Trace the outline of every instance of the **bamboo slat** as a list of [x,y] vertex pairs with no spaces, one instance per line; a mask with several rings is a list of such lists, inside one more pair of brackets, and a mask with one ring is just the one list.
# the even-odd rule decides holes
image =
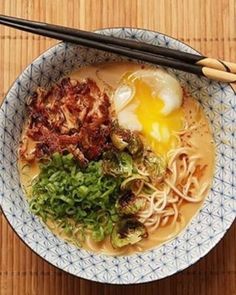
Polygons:
[[[0,13],[10,15],[75,27],[88,30],[92,30],[105,27],[130,26],[157,30],[182,40],[206,55],[236,62],[236,0],[230,0],[0,0]],[[236,225],[232,226],[220,244],[196,264],[176,275],[157,282],[134,286],[114,286],[91,282],[76,278],[57,269],[45,262],[24,245],[12,230],[0,212],[0,295],[46,295],[50,294],[61,295],[90,294],[94,295],[103,294],[111,294],[115,295],[126,294],[149,295],[153,294],[174,295],[236,295]],[[33,35],[0,26],[0,101],[2,100],[10,85],[21,71],[37,56],[57,41]]]

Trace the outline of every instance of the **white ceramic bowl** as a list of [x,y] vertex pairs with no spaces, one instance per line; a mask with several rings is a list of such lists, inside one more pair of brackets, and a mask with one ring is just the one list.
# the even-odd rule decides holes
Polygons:
[[[78,249],[55,236],[38,219],[29,212],[29,208],[20,186],[17,164],[17,152],[25,111],[25,101],[29,95],[33,93],[38,86],[48,87],[65,75],[78,68],[94,63],[120,60],[124,59],[119,56],[70,44],[60,43],[41,55],[26,68],[13,84],[6,97],[0,111],[0,202],[3,212],[9,223],[22,240],[35,252],[52,264],[70,273],[83,278],[102,282],[122,284],[140,283],[160,279],[175,273],[191,265],[212,249],[223,236],[234,220],[236,213],[235,169],[235,138],[236,96],[231,87],[225,84],[213,82],[201,77],[179,71],[168,70],[174,73],[180,82],[201,104],[212,126],[216,147],[217,158],[213,184],[211,191],[198,215],[194,217],[191,223],[178,237],[151,251],[126,257],[110,257],[92,253]],[[130,39],[135,39],[155,45],[159,45],[188,52],[197,53],[195,50],[177,40],[159,33],[140,29],[122,28],[100,30],[99,33]]]

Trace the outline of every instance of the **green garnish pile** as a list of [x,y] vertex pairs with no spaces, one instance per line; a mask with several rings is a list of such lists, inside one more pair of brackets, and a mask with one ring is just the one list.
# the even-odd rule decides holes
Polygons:
[[[104,240],[107,236],[111,236],[111,243],[114,248],[136,243],[148,235],[146,227],[138,219],[136,214],[145,206],[145,199],[136,195],[132,190],[132,182],[138,181],[145,179],[149,176],[150,181],[154,178],[159,177],[163,172],[162,166],[159,158],[152,154],[143,151],[143,146],[138,136],[126,130],[117,127],[112,132],[112,142],[114,147],[108,151],[104,152],[99,161],[91,161],[86,168],[81,168],[72,154],[64,155],[56,153],[46,163],[42,163],[40,173],[33,183],[30,199],[30,205],[32,212],[41,217],[45,223],[51,222],[64,232],[69,239],[80,246],[85,239],[85,234],[91,234],[93,239],[98,242]],[[137,165],[141,165],[145,173],[145,177],[139,173],[139,169]]]
[[107,175],[103,175],[102,168],[102,161],[92,162],[83,170],[79,167],[71,154],[66,155],[54,154],[51,160],[47,163],[41,165],[41,172],[33,185],[32,193],[32,197],[30,201],[31,210],[45,221],[49,218],[58,222],[65,230],[69,235],[79,231],[80,236],[87,230],[91,230],[93,239],[96,241],[104,240],[105,236],[111,233],[113,225],[117,220],[118,216],[115,209],[115,204],[119,191],[120,183],[119,178]]

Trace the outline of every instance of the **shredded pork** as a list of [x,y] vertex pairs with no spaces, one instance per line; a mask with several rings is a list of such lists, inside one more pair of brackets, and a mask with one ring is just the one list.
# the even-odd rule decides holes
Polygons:
[[[65,153],[72,153],[79,161],[82,165],[86,165],[88,161],[97,159],[101,154],[107,144],[111,126],[109,111],[110,104],[108,96],[104,93],[102,93],[94,81],[89,79],[83,82],[76,81],[69,78],[64,78],[61,83],[54,86],[51,90],[47,91],[40,88],[37,91],[31,98],[28,107],[28,115],[29,119],[26,127],[26,131],[21,144],[20,151],[20,156],[27,161],[39,160],[47,157],[56,152]],[[29,151],[29,141],[35,143],[33,151]]]

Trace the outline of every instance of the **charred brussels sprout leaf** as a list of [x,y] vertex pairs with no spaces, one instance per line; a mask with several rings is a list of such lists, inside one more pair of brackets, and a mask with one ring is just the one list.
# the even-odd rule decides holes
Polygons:
[[116,125],[115,125],[111,133],[111,139],[113,144],[117,149],[121,151],[126,150],[132,155],[135,156],[139,156],[142,154],[143,150],[143,144],[138,134],[134,132],[129,131],[131,130],[124,129]]
[[148,235],[146,228],[143,224],[136,219],[134,218],[127,218],[120,220],[114,227],[111,236],[111,242],[113,247],[115,248],[119,248],[130,244],[132,245],[147,237]]
[[117,133],[113,132],[111,134],[111,139],[113,144],[118,150],[122,151],[128,146],[128,142],[122,137],[123,136]]
[[143,160],[144,165],[147,171],[150,175],[150,176],[154,178],[159,177],[163,175],[165,171],[165,165],[162,159],[151,152],[152,153],[146,154]]
[[130,131],[119,127],[120,126],[116,123],[114,123],[110,136],[113,144],[118,150],[122,151],[128,146],[130,139],[131,133]]
[[132,174],[133,166],[133,162],[132,157],[128,154],[124,152],[122,152],[119,157],[119,161],[122,173],[122,175],[126,176],[130,176]]
[[103,161],[103,170],[105,174],[115,176],[120,176],[127,177],[131,175],[132,174],[133,166],[133,162],[132,157],[128,154],[124,152],[120,153],[113,151],[109,151],[104,154]]
[[138,156],[140,156],[142,154],[143,150],[143,144],[140,138],[137,134],[133,133],[129,142],[129,144],[127,148],[131,155]]
[[144,206],[145,202],[144,198],[137,197],[131,190],[124,192],[123,195],[120,196],[116,203],[116,207],[119,214],[126,215],[131,215],[135,214]]

